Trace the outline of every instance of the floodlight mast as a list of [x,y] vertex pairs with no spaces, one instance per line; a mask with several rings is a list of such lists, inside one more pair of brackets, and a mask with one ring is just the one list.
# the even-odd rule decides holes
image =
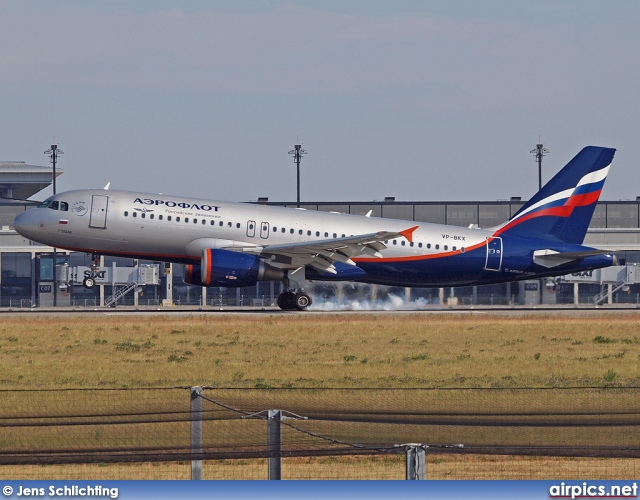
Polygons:
[[297,166],[297,207],[300,208],[300,164],[302,155],[309,154],[306,150],[302,149],[302,144],[294,145],[295,149],[288,152],[289,155],[293,156],[295,162]]
[[51,162],[53,166],[52,181],[53,194],[56,195],[56,167],[57,159],[60,154],[64,154],[64,150],[58,149],[58,144],[52,144],[50,148],[43,153],[50,156]]
[[545,155],[545,154],[550,152],[542,143],[538,143],[535,148],[529,152],[536,155],[536,160],[538,164],[539,182],[539,186],[538,190],[541,190],[542,186],[542,178],[541,171],[542,159]]
[[[56,193],[56,166],[58,155],[65,153],[60,149],[58,149],[58,144],[52,144],[50,148],[43,154],[49,155],[53,166],[52,177],[52,183],[53,195],[57,194]],[[56,274],[57,256],[57,252],[55,246],[53,249],[53,305],[55,308],[57,305],[57,278]]]

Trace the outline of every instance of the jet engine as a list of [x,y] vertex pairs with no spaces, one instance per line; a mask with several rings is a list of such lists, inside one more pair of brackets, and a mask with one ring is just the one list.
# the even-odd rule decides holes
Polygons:
[[239,287],[252,286],[261,281],[279,281],[285,279],[285,272],[266,263],[258,256],[220,249],[204,249],[200,265],[186,265],[184,282],[188,284],[203,286]]

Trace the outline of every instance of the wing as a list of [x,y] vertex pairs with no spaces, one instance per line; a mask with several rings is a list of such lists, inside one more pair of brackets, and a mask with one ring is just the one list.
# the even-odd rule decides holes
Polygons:
[[353,257],[364,255],[375,257],[382,257],[380,251],[386,248],[384,241],[400,237],[404,237],[411,241],[413,233],[418,226],[398,232],[381,231],[376,233],[357,235],[340,238],[316,240],[307,242],[280,244],[252,247],[233,247],[227,249],[247,253],[258,254],[273,266],[285,269],[297,269],[307,264],[322,273],[327,272],[333,274],[337,273],[334,263],[339,262],[354,266]]

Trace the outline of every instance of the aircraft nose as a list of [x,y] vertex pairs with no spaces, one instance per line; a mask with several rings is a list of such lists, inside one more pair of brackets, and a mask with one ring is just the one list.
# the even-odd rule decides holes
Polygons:
[[28,210],[18,215],[14,220],[13,224],[16,231],[23,236],[29,238],[38,227],[38,222],[32,213],[34,209]]

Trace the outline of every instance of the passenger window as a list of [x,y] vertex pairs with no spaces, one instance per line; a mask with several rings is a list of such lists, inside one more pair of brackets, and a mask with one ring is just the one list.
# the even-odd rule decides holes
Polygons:
[[172,216],[168,216],[167,219],[167,221],[171,221],[172,220]]
[[215,225],[215,221],[213,220],[211,220],[210,223],[211,226],[214,226]]
[[276,226],[272,226],[272,232],[277,232],[277,228]]
[[194,224],[197,224],[197,220],[195,217],[193,220]]
[[178,215],[176,218],[176,222],[180,222],[180,218]]
[[439,248],[439,244],[436,244],[435,247],[436,250],[440,249]]
[[325,239],[326,238],[328,237],[328,233],[326,231],[324,234]]
[[448,246],[446,245],[444,245],[444,249],[445,251],[448,250]]
[[290,234],[294,234],[294,230],[292,227],[290,230]]
[[452,249],[454,251],[456,251],[456,246],[453,246]]
[[431,244],[429,243],[427,243],[427,249],[430,249],[431,248]]
[[145,218],[146,216],[146,215],[143,211],[141,214],[141,218]]
[[219,224],[220,227],[224,226],[223,225],[223,221],[220,221]]
[[68,203],[66,202],[60,202],[60,210],[63,211],[68,211]]
[[397,243],[397,242],[394,238],[393,243],[395,246]]
[[202,219],[202,225],[206,225],[206,220],[204,219]]
[[337,238],[337,233],[333,233],[333,238]]
[[311,236],[311,230],[308,230],[307,233],[308,236]]
[[421,241],[418,245],[419,248],[422,248],[423,244],[422,246],[422,242]]
[[302,235],[303,234],[303,230],[301,229],[298,231],[299,235]]
[[132,216],[135,217],[137,217],[137,212],[133,212]]
[[252,223],[249,224],[249,228],[250,230],[254,229],[254,224]]
[[128,211],[125,211],[124,214],[125,217],[129,216],[128,215]]
[[319,237],[320,236],[320,232],[318,231],[316,231],[316,237]]
[[460,251],[462,252],[460,253],[465,253],[465,248],[463,247],[461,247]]
[[150,214],[150,219],[154,219],[154,214]]
[[414,242],[410,242],[410,246],[413,247],[414,246]]
[[284,226],[281,230],[282,233],[285,233],[285,229]]
[[240,223],[236,223],[236,228],[240,228],[241,224],[240,226]]
[[163,220],[163,215],[159,215],[159,220]]
[[405,240],[402,240],[401,243],[402,246],[405,246],[406,243]]

